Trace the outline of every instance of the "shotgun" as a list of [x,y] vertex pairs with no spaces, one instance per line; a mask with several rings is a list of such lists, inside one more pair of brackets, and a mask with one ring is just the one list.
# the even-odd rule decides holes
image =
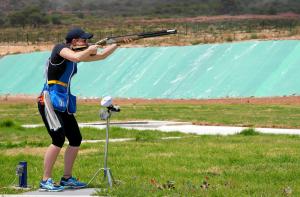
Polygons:
[[[137,40],[145,38],[156,37],[174,34],[177,34],[177,30],[175,29],[171,29],[167,30],[158,31],[150,32],[145,32],[136,34],[132,34],[119,36],[115,36],[107,37],[103,39],[96,42],[97,43],[89,44],[92,45],[97,45],[102,46],[110,44],[119,43],[123,43],[125,38],[126,39]],[[87,48],[88,48],[89,45],[82,45],[84,46],[79,46],[73,47],[73,50],[83,50]]]

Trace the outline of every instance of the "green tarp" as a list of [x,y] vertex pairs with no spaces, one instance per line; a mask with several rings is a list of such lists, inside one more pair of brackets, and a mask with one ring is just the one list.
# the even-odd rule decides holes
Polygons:
[[[253,41],[234,43],[200,45],[190,46],[158,47],[136,48],[119,48],[113,55],[101,61],[78,64],[78,73],[72,80],[72,91],[75,95],[83,97],[101,97],[107,95],[124,98],[209,98],[232,97],[261,97],[295,95],[300,95],[300,79],[298,70],[300,65],[300,46],[299,41],[294,40],[290,41]],[[44,80],[43,75],[45,62],[51,52],[37,52],[29,54],[9,55],[0,59],[0,94],[23,94],[36,95],[41,91]]]

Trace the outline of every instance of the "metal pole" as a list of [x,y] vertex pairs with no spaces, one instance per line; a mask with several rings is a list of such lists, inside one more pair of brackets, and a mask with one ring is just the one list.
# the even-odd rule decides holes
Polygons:
[[91,183],[101,170],[105,171],[104,172],[104,181],[106,178],[108,182],[108,186],[111,187],[114,185],[112,184],[116,182],[115,181],[112,175],[110,168],[108,168],[107,159],[108,161],[108,153],[109,135],[109,129],[111,113],[113,113],[109,110],[105,112],[101,112],[101,119],[104,120],[105,118],[106,122],[106,141],[104,149],[104,168],[99,169],[94,175],[90,181],[89,180],[88,185]]
[[104,180],[107,177],[108,184],[111,188],[113,185],[114,179],[110,170],[110,168],[107,168],[108,151],[109,135],[109,128],[111,112],[112,111],[108,111],[108,115],[106,125],[106,139],[105,150],[104,167]]
[[[107,164],[108,150],[109,136],[109,119],[110,119],[108,116],[107,120],[106,125],[107,123],[106,128],[106,141],[105,148],[104,163],[104,169],[107,169]],[[106,174],[105,175],[106,177]]]

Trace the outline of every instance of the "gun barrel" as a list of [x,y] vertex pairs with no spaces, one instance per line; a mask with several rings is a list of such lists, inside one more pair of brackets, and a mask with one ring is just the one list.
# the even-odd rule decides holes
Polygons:
[[178,33],[177,32],[177,30],[175,29],[170,29],[172,30],[167,30],[152,32],[148,32],[139,34],[140,37],[142,38],[155,37],[167,35],[174,34]]
[[133,34],[118,36],[108,37],[105,44],[110,44],[123,42],[124,38],[127,38],[132,40],[136,40],[146,38],[162,36],[173,34],[176,34],[177,32],[177,30],[175,29],[169,29],[171,30],[166,30],[151,32],[145,32],[137,34]]
[[[133,40],[136,40],[146,38],[162,36],[174,34],[177,34],[177,30],[175,29],[170,29],[168,30],[157,31],[151,32],[145,32],[136,34],[132,34],[119,36],[113,36],[105,38],[95,43],[96,45],[103,46],[108,44],[119,43],[123,43],[125,38]],[[80,50],[85,49],[89,46],[83,47],[79,46],[78,49]]]

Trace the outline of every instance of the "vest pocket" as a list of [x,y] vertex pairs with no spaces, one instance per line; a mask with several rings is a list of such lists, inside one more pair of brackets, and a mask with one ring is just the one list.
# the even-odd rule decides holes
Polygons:
[[69,99],[68,112],[71,113],[75,113],[76,111],[76,96],[75,96],[71,94],[69,95]]
[[53,106],[55,110],[57,110],[61,112],[65,112],[67,107],[67,103],[68,97],[67,93],[64,93],[53,90],[52,90],[49,92],[51,101]]

